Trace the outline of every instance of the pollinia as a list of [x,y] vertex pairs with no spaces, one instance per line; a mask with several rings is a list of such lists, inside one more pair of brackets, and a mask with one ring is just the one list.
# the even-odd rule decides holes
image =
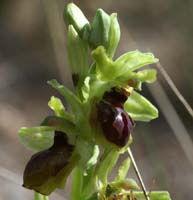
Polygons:
[[[126,177],[130,164],[130,159],[126,158],[122,163],[113,181],[109,181],[108,177],[113,168],[116,164],[120,155],[126,153],[132,141],[133,130],[138,121],[143,121],[147,122],[158,117],[158,110],[144,97],[139,94],[143,82],[150,83],[156,80],[156,71],[153,69],[142,70],[138,71],[141,67],[158,62],[152,53],[143,53],[137,50],[128,52],[115,59],[114,55],[120,39],[120,29],[116,13],[109,15],[101,9],[97,10],[92,22],[90,23],[79,8],[75,4],[71,3],[65,7],[64,14],[64,20],[68,31],[67,38],[67,52],[75,90],[71,91],[56,80],[51,80],[47,83],[62,95],[69,108],[65,108],[62,102],[58,97],[52,96],[48,104],[55,114],[48,116],[41,122],[39,126],[28,128],[24,127],[19,130],[19,136],[23,145],[35,152],[25,167],[23,179],[23,186],[35,192],[35,200],[43,200],[48,199],[48,196],[58,188],[64,188],[67,179],[72,173],[70,199],[73,200],[108,200],[112,199],[127,200],[141,200],[146,198],[135,180]],[[163,191],[153,191],[148,193],[150,200],[170,200],[169,193]]]

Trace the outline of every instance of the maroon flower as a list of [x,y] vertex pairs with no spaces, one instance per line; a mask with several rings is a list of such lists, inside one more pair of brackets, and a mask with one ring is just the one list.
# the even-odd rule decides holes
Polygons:
[[100,122],[103,132],[106,138],[106,139],[120,147],[124,147],[127,143],[128,142],[131,131],[134,125],[134,123],[130,116],[120,107],[117,107],[113,105],[112,104],[102,100],[99,103],[97,106],[98,110],[98,118]]
[[55,133],[54,142],[53,146],[46,150],[37,153],[33,155],[27,164],[24,173],[24,182],[23,186],[27,188],[32,189],[40,193],[45,195],[49,195],[52,191],[60,185],[68,175],[73,168],[73,165],[71,165],[70,160],[71,157],[74,149],[74,146],[68,143],[68,139],[65,133],[56,131]]

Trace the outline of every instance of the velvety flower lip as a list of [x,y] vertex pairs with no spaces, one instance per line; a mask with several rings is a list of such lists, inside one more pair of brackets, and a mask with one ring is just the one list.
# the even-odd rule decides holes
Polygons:
[[[48,195],[56,186],[56,184],[51,184],[48,186],[47,184],[50,180],[50,184],[53,181],[54,181],[54,177],[55,177],[59,178],[56,176],[65,168],[70,164],[69,161],[72,155],[74,148],[74,146],[68,143],[68,139],[64,132],[55,131],[54,143],[53,146],[46,150],[37,153],[32,156],[30,160],[27,164],[24,173],[24,182],[23,186],[27,188],[32,189],[42,194]],[[48,191],[44,190],[47,188],[42,186],[47,185]],[[61,179],[63,178],[62,176]]]
[[105,100],[110,103],[117,107],[119,107],[123,108],[123,105],[127,99],[130,94],[123,89],[121,88],[112,87],[114,88],[110,88],[112,89],[106,92],[105,93],[103,97],[103,100]]
[[108,141],[109,141],[115,144],[120,147],[124,147],[127,143],[128,142],[131,131],[134,125],[134,123],[132,119],[129,116],[123,109],[119,107],[115,107],[115,106],[105,101],[100,101],[98,105],[97,104],[98,112],[98,118],[102,128],[104,135]]

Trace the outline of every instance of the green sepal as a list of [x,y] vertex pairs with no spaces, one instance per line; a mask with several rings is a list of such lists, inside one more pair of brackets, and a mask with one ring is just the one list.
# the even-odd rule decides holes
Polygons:
[[73,3],[69,3],[69,5],[68,3],[64,10],[64,20],[66,24],[67,28],[70,25],[74,25],[72,26],[76,29],[77,33],[81,35],[82,30],[85,25],[89,24],[89,22],[81,10]]
[[66,133],[69,137],[74,138],[76,134],[76,128],[75,124],[70,121],[63,119],[65,118],[54,116],[49,116],[45,118],[41,124],[43,126],[50,126],[48,127],[55,129],[53,130],[60,131]]
[[133,71],[142,67],[146,65],[152,64],[158,62],[158,59],[154,57],[155,56],[151,53],[143,53],[137,50],[135,51],[131,51],[127,53],[126,53],[121,56],[115,61],[115,65],[116,65],[119,72],[118,71],[116,72],[120,74],[118,75],[121,75],[130,71]]
[[111,13],[110,20],[110,26],[108,42],[107,49],[107,55],[111,58],[113,58],[115,52],[117,48],[120,38],[121,33],[120,32],[120,28],[117,18],[117,13],[113,13],[112,15]]
[[72,74],[78,76],[78,79],[77,84],[74,80],[74,85],[76,86],[78,85],[78,81],[80,81],[85,77],[88,70],[88,46],[86,42],[82,40],[78,34],[75,29],[72,25],[69,25],[68,29],[67,44],[67,48],[68,58]]
[[121,164],[121,165],[118,170],[118,175],[115,177],[114,182],[121,180],[122,180],[126,177],[131,164],[131,162],[130,158],[126,158]]
[[107,56],[105,48],[103,46],[99,46],[99,47],[92,51],[92,56],[96,63],[96,67],[97,77],[102,80],[108,81],[109,80],[113,80],[116,75],[115,66],[112,60]]
[[98,9],[96,12],[95,16],[91,25],[91,30],[89,40],[90,47],[93,49],[97,48],[99,46],[105,46],[103,47],[107,48],[109,37],[110,23],[110,16],[105,12],[101,9]]
[[80,118],[84,116],[80,115],[82,114],[82,104],[81,102],[76,95],[63,85],[61,85],[61,84],[57,82],[58,81],[54,79],[50,81],[48,81],[48,84],[52,86],[55,89],[63,96],[65,97],[65,99],[70,106],[72,110],[73,113],[75,114],[76,118]]
[[25,147],[29,149],[37,152],[40,151],[47,149],[53,145],[54,141],[54,128],[47,126],[38,126],[40,127],[36,127],[28,128],[24,127],[19,130],[19,137],[21,142]]
[[138,121],[149,121],[158,117],[158,111],[156,107],[149,102],[146,98],[134,91],[133,90],[131,94],[125,103],[124,106],[124,110],[131,116],[133,120]]

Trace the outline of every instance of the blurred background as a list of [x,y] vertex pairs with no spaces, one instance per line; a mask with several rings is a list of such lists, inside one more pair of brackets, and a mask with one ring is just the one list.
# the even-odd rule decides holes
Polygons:
[[[72,88],[71,76],[68,67],[65,45],[66,41],[66,31],[63,21],[63,6],[70,1],[60,0],[15,0],[0,0],[0,7],[0,200],[6,200],[33,199],[33,192],[21,187],[23,170],[25,165],[32,153],[20,144],[17,133],[20,126],[37,126],[45,116],[51,114],[47,104],[51,95],[58,95],[45,82],[50,79],[55,78]],[[162,65],[171,77],[177,87],[193,108],[193,22],[193,0],[165,0],[121,0],[117,1],[109,0],[98,1],[80,0],[73,0],[84,12],[90,21],[92,21],[95,11],[99,7],[103,8],[107,13],[117,12],[122,32],[120,44],[117,52],[117,56],[129,50],[151,51],[159,58]],[[133,152],[145,182],[146,186],[149,190],[168,190],[171,194],[172,198],[176,200],[192,200],[193,182],[193,147],[192,143],[193,135],[193,127],[192,118],[169,87],[162,74],[158,72],[158,82],[149,86],[143,86],[143,94],[153,102],[160,110],[160,117],[150,123],[138,123],[133,134],[134,142],[132,146]],[[69,185],[64,192],[60,191],[51,196],[51,200],[68,199]],[[128,176],[136,177],[132,169]]]

